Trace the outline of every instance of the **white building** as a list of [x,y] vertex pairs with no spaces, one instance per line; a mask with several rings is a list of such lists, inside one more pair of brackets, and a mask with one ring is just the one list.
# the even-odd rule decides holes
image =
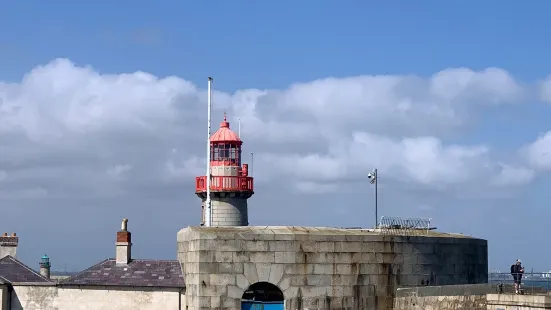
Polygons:
[[180,264],[177,260],[160,260],[132,259],[131,254],[131,233],[126,230],[126,220],[124,220],[121,231],[116,233],[116,253],[115,258],[106,259],[93,266],[59,282],[49,279],[49,262],[42,261],[40,273],[16,259],[16,252],[19,239],[14,233],[11,237],[5,234],[0,238],[0,310],[58,310],[99,309],[103,310],[118,309],[166,310],[177,309],[185,309],[185,291],[184,280]]

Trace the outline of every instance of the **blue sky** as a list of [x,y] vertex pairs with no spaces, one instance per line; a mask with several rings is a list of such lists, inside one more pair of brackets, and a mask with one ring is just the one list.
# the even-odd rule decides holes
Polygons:
[[[475,70],[490,67],[504,68],[522,80],[533,81],[545,78],[551,71],[551,65],[544,61],[551,52],[551,44],[547,39],[551,33],[546,13],[551,4],[542,0],[524,3],[509,1],[465,1],[445,2],[433,0],[417,2],[399,1],[292,1],[262,2],[245,0],[228,2],[170,1],[157,2],[103,1],[81,2],[63,0],[54,2],[25,1],[2,4],[0,27],[10,30],[2,33],[1,66],[0,77],[15,79],[35,66],[59,57],[69,57],[72,61],[82,65],[90,64],[102,72],[131,72],[140,70],[158,75],[178,75],[195,82],[201,82],[206,75],[216,75],[218,89],[232,91],[245,85],[252,88],[280,88],[296,82],[331,76],[340,77],[367,74],[413,74],[427,76],[448,67],[467,67]],[[529,130],[543,131],[545,118],[537,111],[522,111],[524,117],[536,118],[542,121],[526,124]],[[510,122],[507,118],[504,126],[492,124],[487,133],[494,136],[506,130]],[[516,127],[507,141],[518,142]]]
[[[326,0],[234,1],[57,1],[10,1],[0,5],[0,79],[15,82],[38,65],[43,65],[57,58],[68,58],[78,66],[90,65],[101,73],[116,73],[142,71],[159,76],[175,75],[202,86],[209,75],[216,76],[216,89],[230,93],[243,88],[281,89],[297,82],[306,82],[321,78],[387,74],[430,76],[446,68],[465,67],[475,70],[497,67],[505,70],[523,83],[532,84],[544,79],[551,73],[551,22],[548,17],[551,7],[549,1],[435,1],[330,1]],[[551,215],[546,203],[549,199],[548,188],[551,184],[546,176],[540,176],[535,183],[523,189],[519,195],[496,204],[484,214],[485,218],[467,218],[459,224],[451,225],[490,238],[492,262],[501,269],[522,253],[508,255],[511,248],[508,240],[521,234],[522,251],[528,251],[536,261],[538,254],[529,248],[546,243],[535,227],[524,228],[519,233],[507,223],[492,232],[493,219],[503,213],[513,214],[519,211],[519,221],[544,224],[542,218]],[[509,153],[549,130],[550,108],[533,96],[521,106],[515,105],[480,112],[465,134],[451,136],[451,142],[473,144],[491,141],[497,152]],[[542,269],[550,267],[541,258],[535,265]]]
[[[194,81],[202,80],[204,75],[213,72],[225,83],[218,86],[232,90],[243,84],[258,88],[286,86],[291,81],[307,81],[324,76],[345,76],[363,74],[411,73],[429,75],[444,68],[467,66],[475,70],[493,66],[509,69],[523,79],[538,79],[546,76],[551,65],[537,62],[551,53],[550,43],[546,39],[551,33],[546,17],[550,4],[543,1],[524,3],[509,1],[457,1],[453,2],[431,1],[412,2],[402,1],[296,1],[284,0],[275,2],[241,1],[165,1],[161,2],[109,1],[59,1],[51,2],[27,1],[3,3],[0,24],[5,30],[2,34],[3,44],[12,47],[2,53],[17,57],[1,64],[9,67],[1,74],[17,76],[21,71],[63,55],[69,56],[77,63],[91,63],[102,71],[125,71],[142,70],[162,75],[181,74]],[[137,37],[146,35],[158,44],[140,44]]]

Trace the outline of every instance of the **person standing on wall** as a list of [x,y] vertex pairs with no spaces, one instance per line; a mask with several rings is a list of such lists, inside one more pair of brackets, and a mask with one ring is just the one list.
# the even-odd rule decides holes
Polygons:
[[511,267],[511,274],[513,277],[514,281],[515,293],[518,294],[521,288],[521,282],[524,271],[524,268],[520,259],[517,259],[515,263]]

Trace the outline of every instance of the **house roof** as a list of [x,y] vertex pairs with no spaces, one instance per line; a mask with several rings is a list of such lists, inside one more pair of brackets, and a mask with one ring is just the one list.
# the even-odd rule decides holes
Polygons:
[[127,264],[117,264],[115,259],[111,258],[103,261],[60,282],[63,285],[91,285],[114,286],[149,287],[184,287],[185,285],[180,263],[175,260],[141,260],[137,259],[133,260]]
[[0,259],[0,283],[4,282],[5,283],[52,283],[54,282],[44,277],[37,272],[32,269],[12,256],[8,255]]

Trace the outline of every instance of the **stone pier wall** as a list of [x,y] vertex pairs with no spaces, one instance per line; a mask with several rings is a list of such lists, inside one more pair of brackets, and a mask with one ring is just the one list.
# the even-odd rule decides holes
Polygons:
[[394,301],[394,308],[402,310],[486,310],[487,305],[486,298],[486,294],[491,293],[495,293],[497,288],[495,285],[487,284],[470,284],[466,285],[458,285],[436,286],[421,287],[401,288],[397,289]]
[[430,232],[427,236],[389,236],[366,230],[354,230],[327,228],[283,227],[189,227],[178,232],[178,258],[182,265],[186,281],[186,297],[188,310],[225,309],[240,309],[241,297],[249,286],[257,282],[268,282],[278,286],[284,293],[286,309],[392,309],[396,286],[405,286],[487,283],[487,241],[463,236]]
[[527,295],[505,294],[488,294],[486,298],[487,298],[487,310],[538,310],[551,309],[551,295]]

